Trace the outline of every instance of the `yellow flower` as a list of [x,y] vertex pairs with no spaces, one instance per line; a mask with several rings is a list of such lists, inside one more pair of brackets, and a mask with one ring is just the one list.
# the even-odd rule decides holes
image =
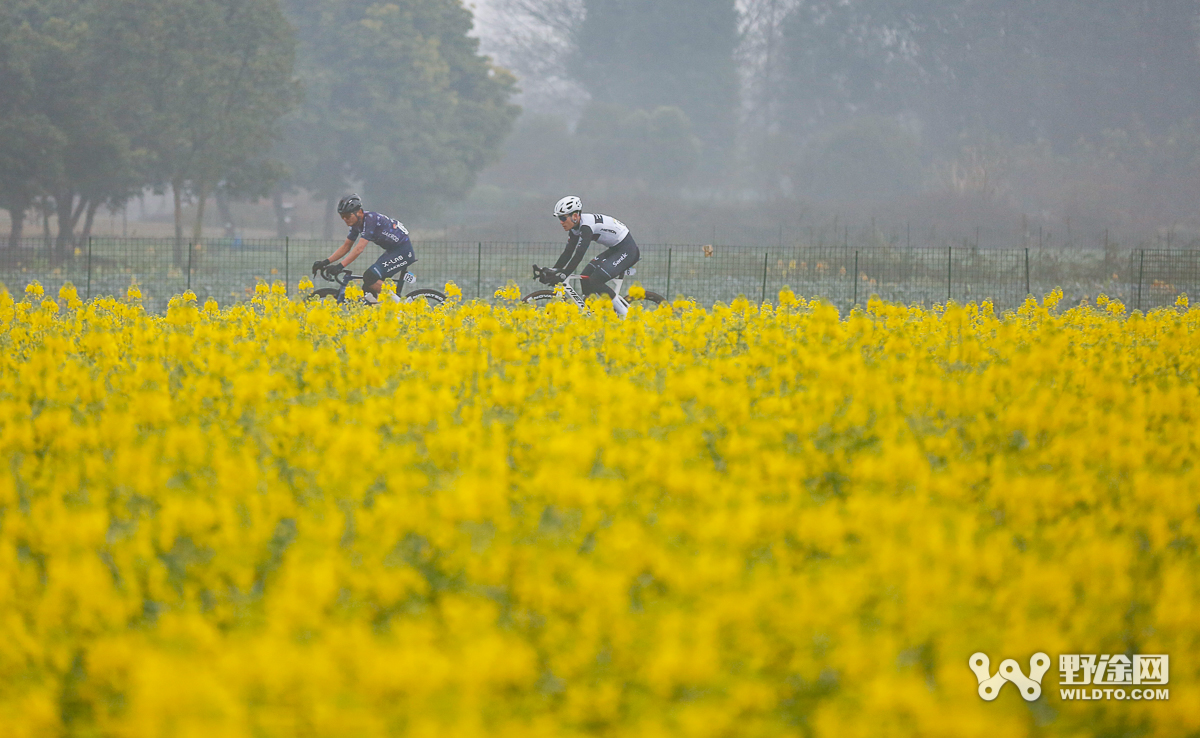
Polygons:
[[1189,304],[1188,298],[1186,293],[1181,293],[1177,298],[1175,302],[1176,306],[1186,309]]
[[44,290],[42,286],[37,280],[32,281],[26,286],[24,291],[26,295],[32,299],[39,299],[44,295]]
[[640,300],[644,299],[646,293],[644,288],[640,283],[636,283],[628,288],[628,296],[630,300]]
[[448,299],[457,299],[462,297],[462,291],[453,281],[449,281],[445,284],[444,293]]
[[[1010,684],[991,705],[980,702],[965,656],[981,650],[993,659],[1108,650],[1138,633],[1138,652],[1164,654],[1200,639],[1200,569],[1196,562],[1197,314],[1157,309],[1128,320],[1119,300],[1054,310],[1034,301],[999,317],[988,301],[926,309],[877,299],[843,318],[833,304],[805,301],[782,289],[778,309],[743,298],[709,307],[684,299],[619,323],[611,310],[582,311],[556,300],[543,310],[474,301],[432,311],[420,302],[370,310],[261,295],[222,308],[189,292],[172,297],[164,316],[107,296],[74,310],[0,294],[0,493],[0,665],[20,675],[0,698],[4,735],[173,735],[189,724],[210,735],[389,732],[440,735],[709,734],[792,735],[801,720],[815,736],[874,735],[886,724],[906,735],[950,735],[980,724],[1001,735],[1027,733],[1028,713]],[[1061,721],[1038,726],[1046,737],[1104,733],[1113,711],[1081,709],[1045,690]],[[1178,698],[1131,712],[1148,733],[1170,735],[1195,709]],[[962,628],[964,613],[989,628]]]
[[509,301],[515,301],[521,298],[521,291],[519,286],[513,281],[509,281],[506,286],[495,291],[494,297]]
[[135,301],[142,299],[142,294],[137,284],[133,282],[125,293],[128,300]]
[[313,289],[314,285],[310,277],[304,276],[299,280],[298,287],[299,290],[304,291]]

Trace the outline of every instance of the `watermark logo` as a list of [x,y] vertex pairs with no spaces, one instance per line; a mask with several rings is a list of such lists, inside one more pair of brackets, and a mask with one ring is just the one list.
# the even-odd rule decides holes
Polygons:
[[1029,660],[1029,677],[1025,676],[1016,660],[1008,659],[1001,662],[999,670],[993,677],[990,671],[990,659],[985,653],[977,652],[970,657],[969,665],[979,681],[978,694],[984,701],[992,701],[997,698],[1004,684],[1011,681],[1016,685],[1022,697],[1027,701],[1036,701],[1042,693],[1041,682],[1051,663],[1050,656],[1041,652],[1035,653]]
[[[1123,654],[1063,654],[1059,656],[1060,688],[1060,698],[1064,700],[1099,700],[1103,699],[1164,700],[1169,699],[1169,690],[1152,688],[1167,686],[1169,679],[1169,657],[1164,654],[1136,654],[1131,657]],[[1129,691],[1123,687],[1134,687]]]
[[[1058,659],[1060,695],[1061,700],[1169,700],[1169,690],[1165,688],[1169,680],[1169,657],[1164,654],[1100,654],[1061,654]],[[1030,657],[1028,677],[1021,669],[1017,661],[1011,658],[1002,661],[996,675],[991,674],[989,657],[981,651],[970,656],[969,667],[978,679],[978,695],[985,701],[996,700],[1005,682],[1013,682],[1024,699],[1030,702],[1037,700],[1042,694],[1041,680],[1052,663],[1050,657],[1041,651]]]

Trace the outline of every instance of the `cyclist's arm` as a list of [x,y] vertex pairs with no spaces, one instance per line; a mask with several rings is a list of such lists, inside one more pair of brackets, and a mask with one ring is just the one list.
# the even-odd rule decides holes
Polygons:
[[573,273],[582,259],[594,236],[591,227],[583,224],[580,228],[580,234],[577,238],[573,233],[569,238],[567,246],[555,265],[555,270],[563,271],[569,274]]
[[360,237],[357,241],[347,257],[342,263],[343,267],[348,268],[364,251],[368,243],[367,239]]
[[328,257],[328,261],[330,264],[334,263],[347,253],[350,249],[352,242],[350,238],[347,238],[344,242],[332,255]]

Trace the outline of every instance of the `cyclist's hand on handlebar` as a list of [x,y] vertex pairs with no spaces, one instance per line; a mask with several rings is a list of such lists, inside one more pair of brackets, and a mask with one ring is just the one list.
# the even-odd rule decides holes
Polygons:
[[549,284],[558,284],[566,281],[568,275],[565,271],[559,270],[548,270],[550,280]]
[[335,262],[327,265],[322,269],[322,273],[325,279],[332,281],[338,281],[338,276],[344,272],[349,271],[339,263]]
[[316,276],[318,272],[323,270],[325,267],[329,266],[330,262],[328,259],[323,259],[314,262],[312,266],[312,276]]

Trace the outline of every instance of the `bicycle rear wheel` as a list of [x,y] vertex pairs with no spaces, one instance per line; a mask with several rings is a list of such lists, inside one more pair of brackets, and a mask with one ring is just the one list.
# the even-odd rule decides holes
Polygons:
[[404,296],[404,301],[410,303],[420,301],[425,301],[431,307],[436,307],[444,303],[446,299],[445,294],[439,291],[431,289],[419,289],[411,292]]
[[633,302],[646,302],[651,303],[656,306],[665,301],[665,299],[661,294],[646,290],[644,297],[637,301],[630,301]]

